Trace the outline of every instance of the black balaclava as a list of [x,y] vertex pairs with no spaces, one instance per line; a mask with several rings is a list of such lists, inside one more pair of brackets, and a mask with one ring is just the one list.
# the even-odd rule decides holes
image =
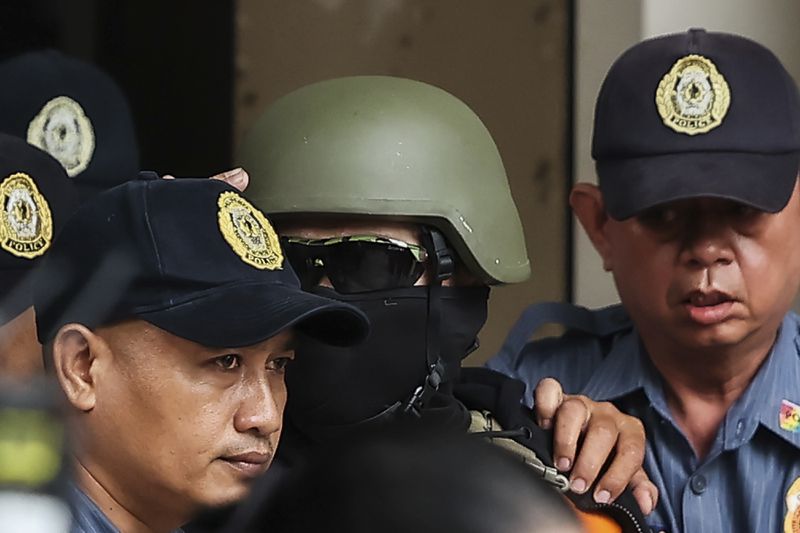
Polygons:
[[452,259],[441,235],[432,230],[433,238],[428,237],[426,245],[436,265],[432,285],[344,295],[325,287],[317,287],[310,292],[350,303],[360,308],[370,319],[371,333],[364,343],[351,348],[334,348],[301,336],[296,349],[297,357],[287,372],[288,401],[287,406],[288,425],[316,443],[358,426],[409,416],[438,417],[441,423],[468,425],[468,416],[449,393],[453,382],[457,381],[461,360],[477,347],[477,335],[487,319],[488,287],[442,287],[441,265],[449,263],[449,271],[444,278],[452,274]]

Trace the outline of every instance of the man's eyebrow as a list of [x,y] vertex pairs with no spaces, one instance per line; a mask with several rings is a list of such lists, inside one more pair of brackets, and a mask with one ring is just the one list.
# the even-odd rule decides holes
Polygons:
[[296,350],[297,344],[297,334],[293,332],[292,333],[289,338],[284,342],[282,347],[284,351],[292,351]]

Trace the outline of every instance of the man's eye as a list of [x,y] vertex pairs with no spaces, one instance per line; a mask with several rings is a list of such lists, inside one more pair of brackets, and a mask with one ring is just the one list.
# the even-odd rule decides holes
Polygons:
[[676,209],[668,207],[653,207],[640,214],[637,218],[643,225],[652,228],[663,228],[677,222],[678,214]]
[[730,211],[733,216],[738,219],[747,219],[754,218],[762,213],[754,208],[750,206],[744,204],[740,204],[736,203],[738,204],[734,204]]
[[220,368],[224,370],[233,370],[239,367],[241,363],[240,356],[233,354],[226,354],[228,355],[221,356],[214,359],[214,363]]
[[280,357],[270,360],[267,364],[267,368],[274,371],[279,372],[283,372],[289,364],[294,358],[286,355],[285,357]]

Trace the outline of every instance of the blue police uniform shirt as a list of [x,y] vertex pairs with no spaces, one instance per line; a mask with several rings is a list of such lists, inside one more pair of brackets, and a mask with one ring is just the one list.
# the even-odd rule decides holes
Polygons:
[[[69,533],[120,533],[120,530],[114,526],[111,522],[95,503],[81,490],[75,484],[70,484],[70,505],[73,515],[73,522]],[[177,529],[172,533],[183,533],[181,529]]]
[[70,533],[118,533],[119,531],[109,520],[94,502],[84,493],[73,484],[70,485],[70,500],[73,516],[73,524]]
[[[800,405],[800,317],[791,313],[784,318],[776,341],[769,355],[742,396],[731,406],[719,428],[711,451],[700,461],[672,416],[666,402],[662,378],[650,361],[633,326],[619,329],[603,349],[597,337],[586,335],[569,335],[529,343],[518,353],[501,352],[486,364],[491,368],[524,381],[527,387],[526,401],[532,402],[531,392],[540,379],[550,376],[558,379],[567,393],[581,393],[597,401],[611,401],[622,411],[642,420],[647,434],[645,469],[660,492],[657,508],[646,520],[655,532],[679,533],[781,532],[788,512],[800,523],[797,495],[787,504],[787,493],[800,474],[800,409],[794,411],[793,405]],[[780,413],[783,407],[785,415],[782,426]]]

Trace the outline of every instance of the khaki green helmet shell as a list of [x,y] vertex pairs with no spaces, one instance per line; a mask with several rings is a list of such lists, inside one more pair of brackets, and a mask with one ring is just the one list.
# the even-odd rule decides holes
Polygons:
[[521,225],[498,150],[485,126],[471,109],[451,94],[427,84],[407,79],[381,76],[357,76],[310,84],[279,99],[265,111],[245,138],[238,159],[251,176],[247,196],[269,214],[302,213],[376,215],[430,224],[442,230],[468,268],[487,283],[510,283],[523,281],[531,274]]

